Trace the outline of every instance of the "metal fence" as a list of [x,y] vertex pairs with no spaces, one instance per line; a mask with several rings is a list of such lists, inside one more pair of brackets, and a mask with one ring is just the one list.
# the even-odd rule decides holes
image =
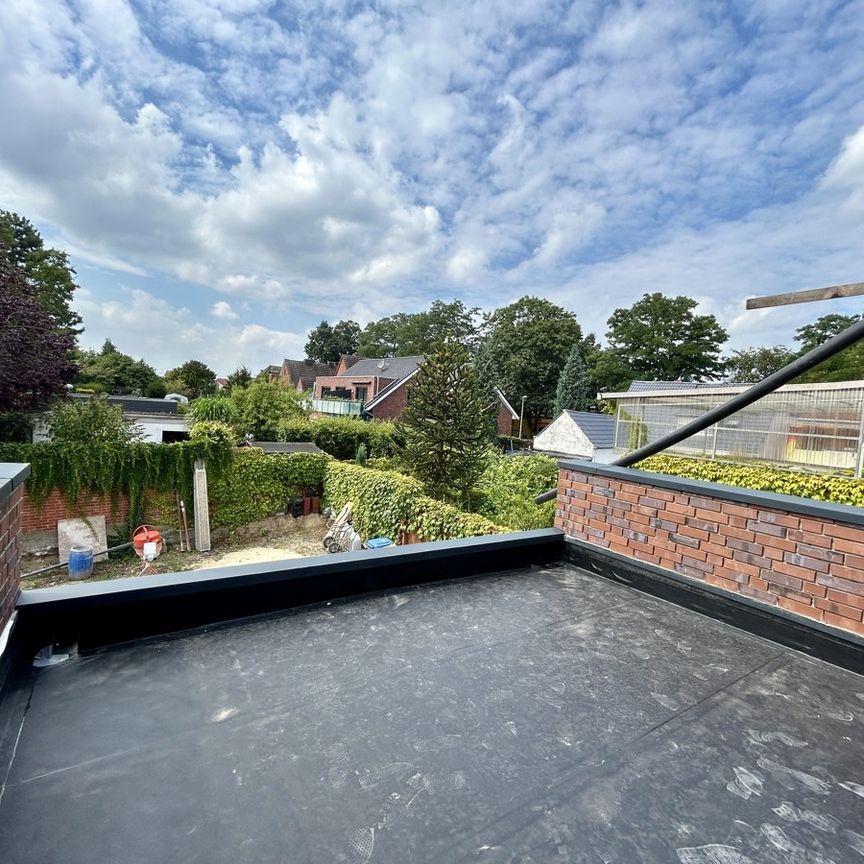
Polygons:
[[[792,466],[853,471],[860,478],[864,469],[864,381],[825,384],[786,385],[720,422],[672,447],[669,451],[684,455],[767,461]],[[615,440],[616,450],[627,451],[654,441],[721,404],[747,387],[616,394],[617,410]]]

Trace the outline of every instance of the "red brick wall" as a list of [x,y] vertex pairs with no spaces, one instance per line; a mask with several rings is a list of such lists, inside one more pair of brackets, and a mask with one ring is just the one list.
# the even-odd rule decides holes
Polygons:
[[380,420],[393,420],[398,419],[407,405],[408,389],[410,387],[410,383],[399,387],[372,409],[371,413],[374,418]]
[[107,525],[124,522],[128,517],[128,499],[124,496],[120,496],[117,501],[116,509],[112,507],[111,497],[82,493],[75,505],[68,505],[56,488],[40,506],[35,505],[25,492],[23,503],[22,532],[27,533],[56,530],[58,520],[88,516],[104,515]]
[[21,553],[20,536],[23,505],[23,489],[18,485],[9,495],[0,501],[0,632],[1,634],[11,616],[17,601],[20,581],[20,563]]
[[497,422],[497,430],[499,435],[506,436],[511,436],[512,434],[513,420],[512,415],[508,409],[499,400],[499,408]]
[[338,388],[350,389],[353,397],[356,386],[367,387],[366,400],[371,399],[395,379],[377,376],[348,376],[319,376],[315,381],[314,398],[323,398],[322,394],[323,388],[328,388],[332,391]]
[[560,470],[555,524],[571,537],[637,559],[859,635],[864,633],[864,528],[835,519],[803,515],[788,510],[659,487],[633,473],[634,480],[622,480],[570,469]]

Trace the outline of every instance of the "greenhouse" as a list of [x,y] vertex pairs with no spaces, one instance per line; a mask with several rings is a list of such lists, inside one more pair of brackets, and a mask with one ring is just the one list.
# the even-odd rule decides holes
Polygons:
[[[850,472],[861,478],[864,467],[864,381],[787,385],[764,397],[743,410],[674,446],[669,450],[683,455],[766,461],[783,465],[824,470]],[[627,392],[603,393],[602,397],[616,403],[615,448],[623,453],[654,441],[700,416],[747,389],[748,385],[697,384],[690,382],[654,382],[636,381]]]

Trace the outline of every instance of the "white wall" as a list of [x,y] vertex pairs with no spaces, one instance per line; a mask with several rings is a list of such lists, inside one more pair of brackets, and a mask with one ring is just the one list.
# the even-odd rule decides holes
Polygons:
[[594,457],[595,448],[576,423],[568,414],[563,413],[533,439],[533,449],[538,451],[590,459]]

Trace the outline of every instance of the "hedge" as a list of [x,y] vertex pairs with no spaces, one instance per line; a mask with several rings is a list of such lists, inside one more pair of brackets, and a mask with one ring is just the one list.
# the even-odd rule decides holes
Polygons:
[[365,445],[367,458],[391,456],[398,450],[399,437],[395,425],[389,422],[367,421],[349,417],[312,419],[306,418],[293,418],[279,422],[278,440],[286,442],[311,441],[334,458],[347,460],[354,459],[360,444]]
[[489,462],[472,494],[472,510],[483,515],[496,523],[515,530],[525,530],[550,527],[554,524],[555,502],[551,501],[541,505],[535,504],[534,497],[557,485],[558,463],[546,455],[507,456],[497,454],[490,457]]
[[635,467],[641,470],[700,480],[823,501],[864,507],[864,480],[845,477],[797,472],[759,464],[747,464],[659,455],[642,460]]
[[308,487],[321,489],[329,463],[333,461],[328,455],[314,453],[268,454],[256,448],[238,448],[234,452],[230,467],[215,478],[208,478],[208,491],[212,527],[234,528],[276,514],[286,512],[291,497]]
[[353,505],[353,524],[363,538],[385,536],[397,541],[403,531],[417,536],[424,540],[456,539],[498,533],[507,530],[478,514],[468,513],[424,495],[422,486],[417,480],[394,472],[377,470],[346,463],[332,462],[327,465],[324,481],[324,502],[337,511],[349,500]]

